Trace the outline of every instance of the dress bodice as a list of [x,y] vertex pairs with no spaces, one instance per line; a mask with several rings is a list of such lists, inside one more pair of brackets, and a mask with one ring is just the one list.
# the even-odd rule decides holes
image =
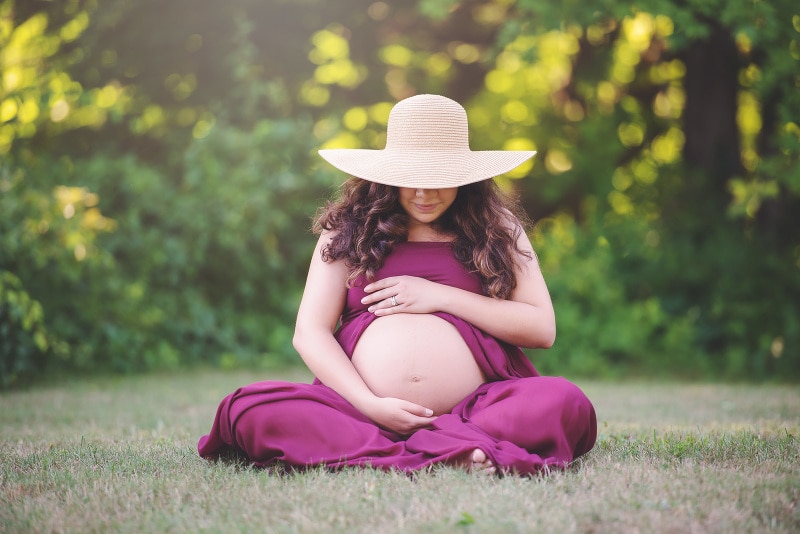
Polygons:
[[[386,259],[383,266],[376,272],[376,280],[394,276],[406,275],[424,278],[431,281],[455,287],[476,293],[481,293],[481,281],[475,273],[470,273],[455,257],[448,242],[407,242],[396,245],[393,251]],[[341,321],[345,323],[366,311],[367,306],[361,303],[361,299],[367,295],[363,289],[369,283],[362,274],[348,290],[346,302]]]
[[[481,293],[481,281],[477,274],[469,272],[455,257],[449,242],[407,242],[395,246],[375,275],[377,280],[392,276],[406,275],[419,277],[475,293]],[[539,376],[537,372],[520,348],[498,340],[457,316],[447,313],[437,312],[433,314],[453,324],[469,347],[482,371],[489,381],[506,379],[514,377]],[[347,355],[351,356],[361,335],[377,318],[360,300],[366,295],[363,289],[368,283],[361,276],[349,287],[339,327],[334,335]]]

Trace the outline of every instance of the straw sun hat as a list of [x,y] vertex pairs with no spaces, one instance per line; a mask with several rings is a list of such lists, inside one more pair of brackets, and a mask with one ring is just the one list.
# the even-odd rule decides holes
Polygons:
[[391,110],[388,121],[386,146],[383,150],[361,149],[324,149],[319,151],[320,155],[335,167],[355,177],[392,186],[431,189],[456,187],[487,179],[508,172],[533,156],[536,151],[470,151],[468,139],[468,125],[466,112],[460,104],[446,97],[425,94],[411,97],[398,102]]

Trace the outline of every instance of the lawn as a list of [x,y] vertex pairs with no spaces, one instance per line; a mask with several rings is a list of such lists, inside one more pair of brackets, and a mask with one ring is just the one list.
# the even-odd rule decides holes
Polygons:
[[[333,473],[318,469],[283,476],[234,463],[208,463],[196,456],[196,440],[209,430],[218,401],[237,386],[264,378],[264,374],[205,372],[184,374],[79,380],[0,395],[0,532],[509,532],[800,532],[800,389],[796,386],[691,384],[653,382],[607,383],[577,380],[597,407],[601,435],[595,449],[566,472],[531,478],[482,478],[444,467],[412,477],[363,469]],[[305,381],[309,377],[297,370],[272,377]]]

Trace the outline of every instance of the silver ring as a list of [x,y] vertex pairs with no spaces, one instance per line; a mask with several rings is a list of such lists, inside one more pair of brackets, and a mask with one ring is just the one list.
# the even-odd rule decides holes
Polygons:
[[390,300],[391,300],[392,306],[397,306],[398,304],[396,300],[396,295],[393,295]]

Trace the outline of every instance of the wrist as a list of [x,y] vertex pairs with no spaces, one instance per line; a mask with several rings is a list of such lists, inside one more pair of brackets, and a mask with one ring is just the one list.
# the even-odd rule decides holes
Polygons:
[[458,295],[461,290],[455,287],[443,285],[440,289],[435,302],[439,302],[437,311],[446,313],[455,314],[458,309]]
[[366,391],[359,395],[358,395],[351,399],[348,399],[353,406],[360,412],[370,418],[371,407],[374,406],[374,401],[377,397],[370,391]]

